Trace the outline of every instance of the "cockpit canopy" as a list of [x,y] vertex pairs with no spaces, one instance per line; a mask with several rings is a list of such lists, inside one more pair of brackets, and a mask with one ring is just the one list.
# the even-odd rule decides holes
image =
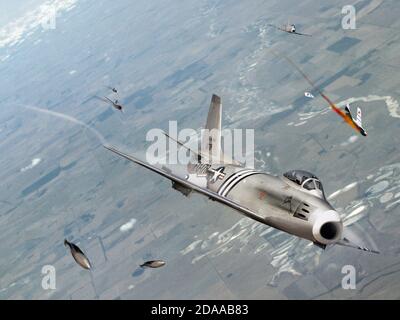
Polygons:
[[319,179],[313,174],[309,172],[301,170],[292,170],[283,174],[286,178],[297,184],[303,188],[309,191],[315,191],[312,193],[320,194],[325,199],[323,187]]

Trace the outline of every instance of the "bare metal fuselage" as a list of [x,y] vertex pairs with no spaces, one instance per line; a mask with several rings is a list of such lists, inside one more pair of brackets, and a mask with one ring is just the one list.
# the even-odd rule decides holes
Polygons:
[[[339,216],[325,199],[309,193],[291,181],[284,177],[278,177],[265,173],[250,169],[232,165],[225,165],[224,170],[224,177],[212,183],[207,183],[207,188],[233,201],[250,209],[269,225],[286,232],[309,240],[317,244],[324,245],[328,244],[340,237],[342,226]],[[324,239],[324,237],[319,237],[315,233],[320,231],[315,229],[316,224],[322,225],[325,223],[334,223],[336,228],[336,234],[330,239]]]

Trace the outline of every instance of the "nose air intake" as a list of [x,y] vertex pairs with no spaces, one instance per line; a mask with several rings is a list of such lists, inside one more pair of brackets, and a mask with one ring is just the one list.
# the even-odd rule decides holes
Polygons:
[[323,211],[315,212],[310,219],[313,223],[312,231],[314,239],[318,242],[325,245],[332,244],[340,240],[342,236],[343,226],[338,213],[332,209],[328,211]]
[[328,240],[336,239],[335,238],[338,233],[338,229],[336,223],[330,222],[326,222],[328,223],[323,224],[320,229],[320,235],[324,238]]

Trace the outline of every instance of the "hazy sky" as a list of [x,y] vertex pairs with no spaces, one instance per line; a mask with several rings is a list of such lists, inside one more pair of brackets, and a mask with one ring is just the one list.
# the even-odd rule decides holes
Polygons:
[[0,0],[0,27],[6,24],[23,15],[25,12],[37,7],[41,4],[46,2],[46,0]]

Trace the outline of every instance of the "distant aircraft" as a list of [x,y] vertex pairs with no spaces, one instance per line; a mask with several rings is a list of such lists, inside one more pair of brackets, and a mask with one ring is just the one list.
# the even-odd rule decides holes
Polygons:
[[123,111],[123,107],[119,102],[117,99],[113,101],[114,100],[112,100],[107,97],[102,97],[104,98],[96,96],[95,97],[97,98],[104,102],[105,102],[111,105],[116,109],[121,111],[122,113]]
[[172,181],[172,187],[187,197],[194,191],[236,210],[248,217],[261,223],[291,234],[311,241],[316,245],[324,249],[329,245],[340,245],[352,247],[365,251],[377,253],[377,251],[365,247],[357,243],[346,234],[339,214],[327,200],[321,182],[314,174],[301,170],[291,170],[280,176],[276,176],[250,168],[246,168],[243,164],[234,163],[221,152],[221,120],[222,106],[220,97],[213,94],[205,128],[212,134],[202,136],[201,148],[198,152],[194,151],[196,162],[187,164],[187,172],[181,175],[175,174],[172,170],[158,167],[150,164],[109,145],[104,145],[105,148]]
[[295,24],[290,24],[289,21],[287,23],[280,27],[270,24],[269,25],[281,31],[292,34],[296,34],[296,35],[312,37],[312,35],[308,34],[306,34],[300,33],[296,31],[296,27]]
[[288,57],[271,49],[275,56],[279,58],[282,57],[288,61],[302,76],[312,87],[315,91],[319,93],[324,100],[327,101],[332,110],[338,114],[347,124],[362,135],[367,137],[367,134],[361,123],[361,110],[362,109],[358,108],[357,119],[354,119],[351,114],[349,107],[347,106],[344,111],[333,103],[310,79],[300,68],[296,63],[295,63]]
[[140,265],[140,267],[158,268],[163,266],[167,263],[165,261],[161,260],[149,260],[151,261],[147,261]]
[[360,108],[358,106],[357,109],[357,116],[355,119],[352,115],[350,110],[350,106],[348,103],[345,107],[346,114],[352,121],[359,131],[363,136],[367,136],[367,132],[365,130],[362,126],[362,112]]
[[106,86],[106,87],[115,93],[118,93],[117,89],[114,87]]
[[91,263],[79,247],[73,243],[69,242],[65,239],[64,241],[64,245],[69,247],[70,249],[70,251],[75,261],[83,268],[89,270],[91,269]]

